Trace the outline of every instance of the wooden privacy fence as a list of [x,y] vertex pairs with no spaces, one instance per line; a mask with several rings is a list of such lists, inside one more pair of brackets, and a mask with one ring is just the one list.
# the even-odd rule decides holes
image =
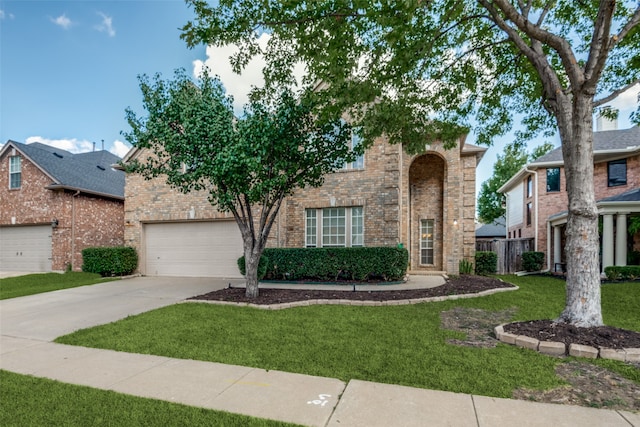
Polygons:
[[497,274],[508,274],[523,270],[522,263],[522,253],[534,250],[534,238],[523,238],[521,239],[509,239],[479,240],[476,241],[476,251],[488,251],[497,253]]

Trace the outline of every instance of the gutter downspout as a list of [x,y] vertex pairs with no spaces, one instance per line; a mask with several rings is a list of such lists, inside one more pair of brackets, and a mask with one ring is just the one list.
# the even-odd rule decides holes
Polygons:
[[75,248],[75,225],[76,221],[75,206],[75,201],[76,197],[81,193],[78,189],[75,194],[72,195],[72,212],[71,235],[71,240],[72,238],[71,247],[71,257],[72,271],[75,266],[75,257],[76,253]]

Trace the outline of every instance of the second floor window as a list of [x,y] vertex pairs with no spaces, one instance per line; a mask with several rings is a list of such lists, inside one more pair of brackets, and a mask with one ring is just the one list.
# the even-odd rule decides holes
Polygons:
[[611,187],[625,185],[627,184],[627,164],[626,159],[621,159],[623,160],[619,160],[608,162],[608,186]]
[[556,192],[560,191],[560,168],[549,168],[546,170],[547,178],[547,192]]
[[21,158],[18,156],[10,156],[9,159],[9,172],[10,184],[9,189],[17,189],[21,187]]
[[[364,169],[364,154],[362,154],[357,156],[353,162],[347,163],[344,164],[343,169]],[[355,129],[352,132],[351,139],[349,142],[349,148],[354,149],[360,146],[362,142],[362,138],[358,135]]]
[[527,198],[532,197],[532,178],[533,177],[529,176],[527,178]]

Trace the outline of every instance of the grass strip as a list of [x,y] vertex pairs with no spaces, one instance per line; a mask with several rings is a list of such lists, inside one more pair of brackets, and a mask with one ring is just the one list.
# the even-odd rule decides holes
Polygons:
[[105,282],[119,279],[115,278],[102,278],[99,274],[80,272],[70,272],[65,274],[55,273],[32,274],[14,277],[0,279],[0,300],[48,292],[63,289],[71,288]]
[[[76,332],[55,340],[61,343],[188,359],[193,359],[338,378],[344,381],[355,379],[498,397],[510,397],[515,388],[549,389],[563,384],[553,370],[563,360],[501,343],[494,348],[463,347],[446,343],[449,338],[464,338],[462,333],[441,329],[440,313],[460,306],[495,311],[516,308],[513,320],[556,318],[564,307],[565,283],[553,278],[525,276],[521,277],[510,276],[507,280],[520,286],[520,290],[471,299],[403,306],[369,307],[326,305],[271,311],[242,307],[201,304],[179,304],[130,317],[114,323]],[[607,324],[640,331],[640,320],[634,307],[640,306],[640,295],[637,291],[637,284],[617,284],[603,287],[603,309]],[[624,364],[616,361],[609,367],[629,377]]]
[[188,406],[169,402],[138,397],[76,385],[67,384],[52,380],[22,375],[0,370],[0,425],[5,427],[20,426],[150,426],[262,426],[266,427],[295,426],[292,424]]

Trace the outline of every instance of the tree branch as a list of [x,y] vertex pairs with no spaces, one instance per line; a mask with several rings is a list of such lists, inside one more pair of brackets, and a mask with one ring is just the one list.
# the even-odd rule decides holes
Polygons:
[[602,105],[609,102],[614,99],[621,94],[635,85],[640,84],[640,79],[637,79],[621,88],[617,89],[607,96],[598,100],[594,100],[593,104],[594,108]]
[[516,27],[532,39],[536,39],[554,49],[559,55],[573,87],[581,87],[584,80],[583,74],[578,66],[578,62],[571,48],[570,44],[566,40],[535,25],[526,19],[506,0],[480,0],[480,3],[489,11],[495,19],[500,19],[504,24],[509,29],[520,38],[513,28],[507,25],[505,20],[497,13],[496,6],[502,12],[509,21],[513,22]]
[[584,74],[585,82],[581,89],[593,91],[595,95],[595,89],[605,65],[609,50],[609,43],[607,39],[610,31],[612,18],[614,13],[615,5],[615,1],[609,0],[607,1],[601,1],[596,19],[594,23],[594,33],[592,37],[587,61],[584,68]]
[[619,44],[640,22],[640,5],[638,7],[629,21],[625,25],[617,35],[613,36],[612,40],[614,44]]

